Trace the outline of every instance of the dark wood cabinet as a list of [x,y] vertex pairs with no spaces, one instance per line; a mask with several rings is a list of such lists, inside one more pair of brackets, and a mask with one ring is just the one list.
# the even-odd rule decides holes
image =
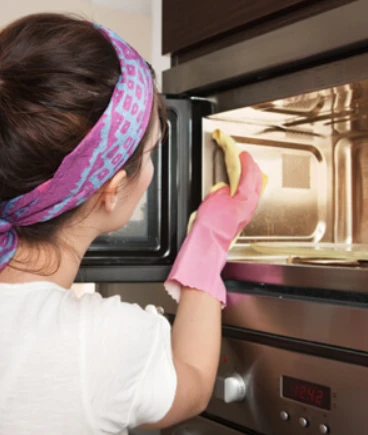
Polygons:
[[346,0],[163,0],[163,36],[162,50],[163,54],[171,54],[175,64],[237,42],[266,32],[282,26],[352,1]]

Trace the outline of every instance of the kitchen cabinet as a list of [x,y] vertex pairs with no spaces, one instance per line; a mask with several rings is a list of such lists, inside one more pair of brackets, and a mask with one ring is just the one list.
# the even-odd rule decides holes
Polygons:
[[163,54],[171,54],[174,65],[229,45],[275,29],[310,16],[352,1],[348,0],[236,0],[163,0],[163,25],[162,50]]

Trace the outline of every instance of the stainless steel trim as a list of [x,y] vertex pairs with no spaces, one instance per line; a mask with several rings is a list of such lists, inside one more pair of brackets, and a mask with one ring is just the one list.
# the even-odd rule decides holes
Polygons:
[[234,261],[226,264],[223,274],[223,277],[228,280],[233,280],[274,285],[294,287],[323,289],[350,292],[367,293],[368,289],[368,268],[328,266],[316,266],[297,264],[285,264],[263,263],[240,261],[238,262]]
[[223,324],[240,328],[264,332],[285,337],[289,337],[317,343],[368,352],[368,342],[365,338],[365,331],[368,331],[368,308],[363,306],[340,305],[325,301],[309,301],[297,299],[289,299],[279,294],[272,296],[263,296],[228,292],[228,305],[223,314]]
[[366,67],[368,62],[368,53],[363,53],[340,60],[317,66],[259,82],[245,85],[226,91],[216,93],[211,97],[215,103],[215,112],[222,112],[250,106],[255,104],[277,100],[288,97],[322,90],[323,89],[340,86],[350,83],[359,82],[368,78],[368,72]]
[[93,282],[100,283],[104,282],[108,283],[125,282],[136,282],[138,278],[140,282],[163,282],[167,277],[172,266],[166,265],[158,265],[154,266],[141,264],[140,266],[134,265],[117,266],[111,265],[112,261],[109,265],[100,267],[92,266],[82,266],[79,271],[75,281],[79,283],[86,283]]
[[213,86],[215,84],[237,78],[251,76],[289,64],[299,63],[323,54],[360,44],[368,39],[366,18],[368,11],[368,4],[366,0],[360,0],[304,20],[263,35],[217,51],[163,72],[163,89],[166,94],[179,94],[187,92],[193,92],[203,87]]
[[[339,305],[337,301],[315,301],[296,299],[291,299],[277,293],[273,296],[263,296],[247,293],[237,293],[228,291],[228,305],[223,314],[223,324],[240,328],[258,331],[297,339],[368,352],[368,341],[364,338],[365,331],[368,331],[368,307],[351,304]],[[143,308],[150,304],[162,307],[166,313],[175,314],[177,305],[164,289],[162,285],[154,284],[107,284],[99,286],[99,291],[106,297],[119,294],[124,302],[140,304]]]

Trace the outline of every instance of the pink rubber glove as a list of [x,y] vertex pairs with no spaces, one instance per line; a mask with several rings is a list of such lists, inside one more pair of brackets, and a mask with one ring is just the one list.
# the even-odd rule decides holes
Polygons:
[[247,152],[242,152],[240,156],[242,172],[238,190],[232,198],[228,186],[222,188],[208,195],[199,207],[193,227],[185,239],[176,259],[165,285],[166,290],[175,300],[179,301],[181,287],[187,287],[205,292],[217,299],[225,306],[226,302],[226,289],[221,277],[222,270],[226,262],[228,251],[232,241],[251,220],[257,207],[262,189],[262,174],[258,166]]

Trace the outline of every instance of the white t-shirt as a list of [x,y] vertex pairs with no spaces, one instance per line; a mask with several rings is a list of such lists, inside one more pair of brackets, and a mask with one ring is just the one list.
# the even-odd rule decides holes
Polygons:
[[49,282],[20,284],[0,284],[0,435],[60,435],[127,434],[127,428],[159,421],[168,411],[173,403],[177,382],[172,356],[170,338],[170,326],[166,319],[160,315],[147,312],[136,305],[122,303],[117,296],[105,299],[98,294],[87,294],[78,300],[74,293]]

